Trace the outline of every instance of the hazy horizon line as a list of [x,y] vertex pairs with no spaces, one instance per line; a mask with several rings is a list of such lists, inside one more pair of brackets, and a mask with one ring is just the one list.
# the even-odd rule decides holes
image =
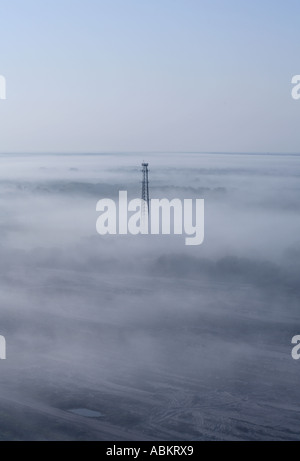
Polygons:
[[187,154],[210,155],[242,155],[265,156],[300,156],[300,152],[258,152],[218,151],[114,151],[80,152],[67,152],[55,151],[31,152],[28,151],[24,152],[0,152],[0,156],[9,155],[17,156],[26,155],[56,155],[75,156],[84,155],[88,156],[113,155],[153,155],[167,154],[182,155]]

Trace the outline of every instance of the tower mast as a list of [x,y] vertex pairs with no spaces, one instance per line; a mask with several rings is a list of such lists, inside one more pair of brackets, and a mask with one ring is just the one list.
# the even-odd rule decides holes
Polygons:
[[143,163],[142,166],[143,179],[142,184],[142,190],[143,210],[143,215],[145,215],[146,211],[146,206],[145,206],[147,203],[147,212],[149,217],[150,207],[149,187],[149,172],[148,168],[149,164],[147,163]]

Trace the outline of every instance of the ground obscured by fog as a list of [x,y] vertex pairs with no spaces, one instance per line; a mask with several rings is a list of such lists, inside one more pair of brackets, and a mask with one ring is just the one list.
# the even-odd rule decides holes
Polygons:
[[[0,440],[112,440],[299,439],[300,386],[300,364],[291,358],[291,338],[300,332],[300,233],[300,157],[203,154],[117,155],[0,156],[0,299],[1,313],[0,332],[7,340],[7,361],[0,361]],[[128,190],[130,198],[141,197],[141,165],[143,160],[150,162],[150,192],[152,198],[205,198],[205,243],[198,247],[186,247],[183,236],[99,236],[96,232],[96,202],[102,198],[116,198],[119,190]],[[91,419],[69,412],[74,409],[88,409],[102,414],[98,419]]]

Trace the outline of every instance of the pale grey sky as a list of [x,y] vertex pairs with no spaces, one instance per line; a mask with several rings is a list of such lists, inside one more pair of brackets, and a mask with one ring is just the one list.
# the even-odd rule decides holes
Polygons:
[[236,0],[94,0],[54,0],[48,3],[37,0],[0,0],[1,27],[0,32],[0,73],[7,78],[7,101],[0,101],[0,152],[90,152],[113,151],[222,151],[245,152],[300,152],[300,102],[291,98],[291,80],[294,74],[300,74],[300,36],[299,21],[300,5],[298,0],[255,0],[251,2]]

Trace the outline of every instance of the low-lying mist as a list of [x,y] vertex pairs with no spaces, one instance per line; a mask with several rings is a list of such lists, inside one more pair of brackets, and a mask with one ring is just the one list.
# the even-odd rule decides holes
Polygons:
[[[1,315],[0,332],[7,340],[7,361],[1,361],[0,440],[112,440],[299,439],[298,420],[300,391],[297,382],[300,365],[291,358],[291,338],[300,332],[299,296],[300,242],[299,190],[300,160],[299,156],[167,154],[115,155],[0,156],[0,264],[1,286],[0,295]],[[96,231],[96,203],[102,198],[117,198],[119,190],[127,190],[130,198],[141,197],[141,164],[146,157],[150,164],[150,192],[152,198],[205,198],[205,242],[199,247],[185,247],[183,236],[99,236]],[[69,412],[77,408],[87,408],[102,415],[97,419],[89,419]]]

